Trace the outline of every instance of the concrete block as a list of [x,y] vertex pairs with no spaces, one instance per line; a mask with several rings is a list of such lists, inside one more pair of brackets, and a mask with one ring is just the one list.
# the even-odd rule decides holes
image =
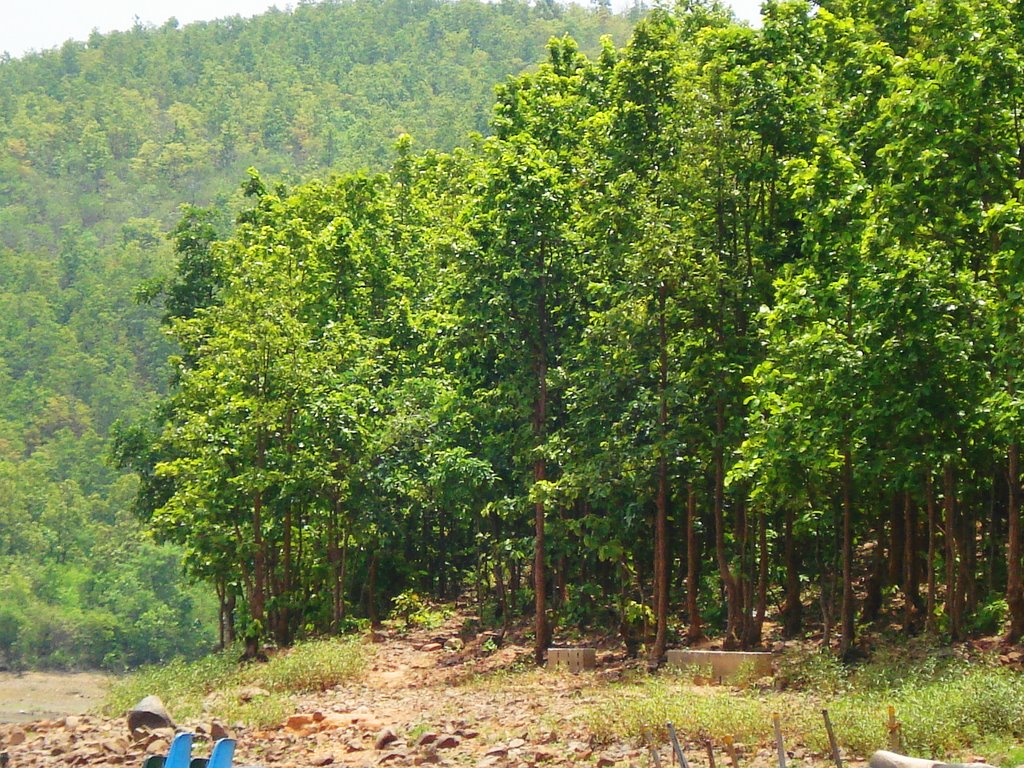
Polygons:
[[667,661],[669,665],[679,667],[693,667],[720,683],[735,676],[743,669],[752,668],[757,675],[766,676],[773,674],[772,654],[765,652],[743,652],[675,649],[667,651]]
[[547,667],[551,670],[563,669],[573,673],[578,673],[586,669],[594,669],[596,665],[596,648],[548,648]]

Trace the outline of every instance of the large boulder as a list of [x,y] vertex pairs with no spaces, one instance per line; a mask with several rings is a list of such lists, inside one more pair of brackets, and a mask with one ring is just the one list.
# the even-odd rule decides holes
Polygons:
[[141,729],[156,730],[166,728],[174,729],[175,725],[160,698],[154,695],[150,695],[141,700],[127,715],[127,724],[130,732],[134,733]]

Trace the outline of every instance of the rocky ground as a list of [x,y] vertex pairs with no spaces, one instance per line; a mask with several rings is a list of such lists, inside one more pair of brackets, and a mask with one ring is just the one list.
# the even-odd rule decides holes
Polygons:
[[[228,724],[196,721],[177,724],[198,734],[195,752],[204,755],[213,739],[226,733],[238,739],[235,764],[274,767],[344,765],[357,766],[465,766],[469,768],[531,768],[538,765],[565,766],[583,762],[599,767],[647,763],[647,753],[631,744],[593,745],[578,716],[593,693],[623,673],[623,666],[609,653],[599,658],[599,669],[578,675],[537,670],[506,674],[516,664],[528,665],[529,649],[509,643],[490,654],[480,655],[473,646],[487,640],[486,635],[470,639],[468,648],[459,634],[460,620],[454,619],[440,629],[405,632],[391,631],[376,636],[367,673],[355,682],[294,700],[294,713],[276,729],[256,730]],[[139,766],[147,754],[166,753],[173,730],[129,733],[125,719],[108,719],[85,715],[71,715],[37,722],[0,725],[0,752],[7,752],[10,768],[50,768],[54,766]]]

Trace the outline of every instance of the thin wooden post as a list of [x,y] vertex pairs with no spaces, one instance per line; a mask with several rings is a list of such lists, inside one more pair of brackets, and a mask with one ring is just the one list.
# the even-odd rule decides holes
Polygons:
[[733,768],[739,768],[739,763],[736,750],[731,736],[727,735],[724,738],[724,743],[732,764]]
[[843,768],[843,766],[838,745],[827,709],[822,709],[822,713],[829,741],[833,762],[836,768]]
[[786,754],[781,729],[781,723],[779,713],[773,713],[772,718],[775,736],[778,762],[779,768],[786,768]]
[[716,768],[716,764],[713,747],[712,741],[709,737],[704,740],[705,749],[708,757],[709,768]]
[[890,749],[895,752],[899,752],[901,748],[900,725],[896,720],[895,709],[894,705],[888,705],[887,709],[888,715],[888,725]]
[[675,756],[677,759],[681,768],[689,768],[689,764],[678,740],[676,732],[673,723],[669,722],[666,725]]
[[643,733],[649,749],[655,768],[662,768],[662,764],[659,752],[649,730],[644,729]]

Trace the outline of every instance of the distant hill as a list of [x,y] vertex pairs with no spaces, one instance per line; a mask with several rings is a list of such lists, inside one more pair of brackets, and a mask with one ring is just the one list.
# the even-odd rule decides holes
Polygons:
[[299,178],[327,170],[385,166],[397,136],[409,132],[419,147],[450,149],[473,131],[485,131],[495,84],[543,59],[548,39],[568,33],[591,52],[605,33],[622,45],[632,24],[630,18],[549,3],[404,0],[356,0],[349,2],[301,3],[295,10],[177,27],[175,22],[102,36],[0,63],[0,510],[0,665],[117,666],[157,660],[178,652],[193,653],[214,641],[210,603],[181,582],[175,551],[143,541],[129,512],[135,481],[112,469],[106,457],[108,431],[116,419],[140,414],[165,385],[167,345],[160,332],[159,310],[134,301],[139,283],[168,273],[175,259],[165,236],[183,203],[229,202],[249,166],[258,166],[266,177]]

